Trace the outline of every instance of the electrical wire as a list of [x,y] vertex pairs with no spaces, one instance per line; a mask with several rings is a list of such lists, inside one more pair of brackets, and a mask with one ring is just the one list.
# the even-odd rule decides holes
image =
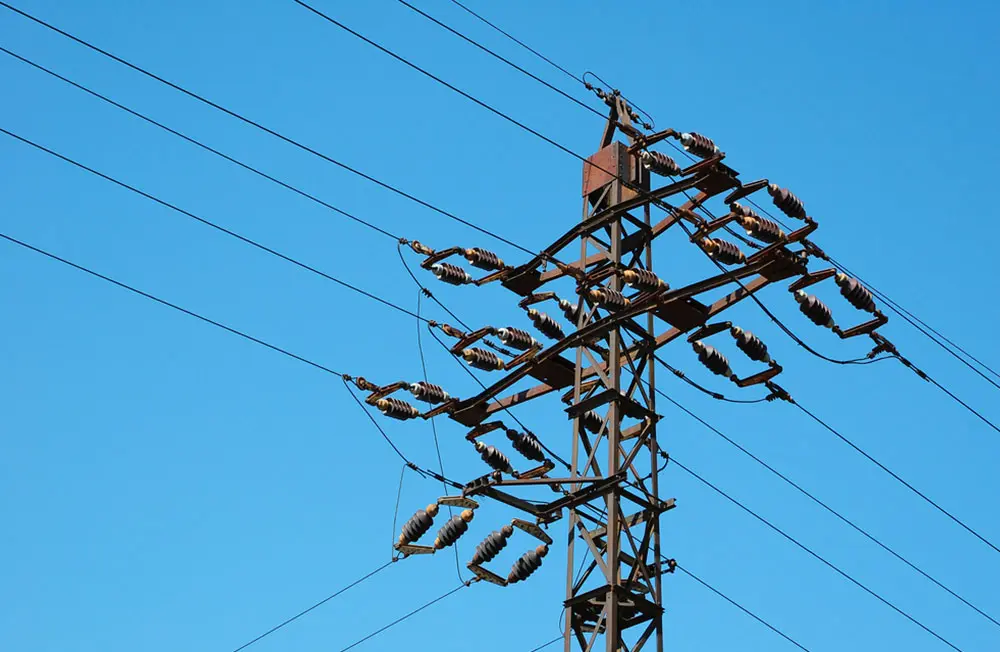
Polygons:
[[991,548],[996,552],[1000,552],[999,548],[956,516],[944,508],[858,446],[844,435],[793,399],[790,402],[815,421],[838,438],[867,459],[919,497]]
[[428,602],[399,618],[367,635],[351,644],[343,648],[338,652],[346,652],[351,649],[372,638],[418,613],[455,593],[461,589],[468,586],[469,582],[461,584],[455,588],[440,596]]
[[381,566],[316,603],[246,643],[234,649],[233,652],[239,652],[259,641],[319,607],[384,570],[393,564],[397,560],[394,559]]
[[840,568],[770,522],[718,487],[679,462],[672,455],[671,462],[762,523],[840,575],[919,627],[956,651],[961,652],[960,648],[955,645],[914,617]]
[[4,1],[0,0],[0,6],[20,15],[85,47],[163,84],[227,115],[337,166],[342,169],[446,217],[530,255],[535,253],[500,235],[490,231],[401,189],[378,179],[298,141],[187,89],[171,81],[51,24]]
[[363,289],[269,247],[259,242],[177,206],[118,179],[88,166],[80,162],[6,129],[0,127],[1,133],[123,188],[143,197],[153,202],[245,243],[359,294],[410,316],[417,316],[413,312]]
[[20,55],[0,45],[0,51],[32,67],[66,83],[104,102],[186,141],[198,147],[297,194],[362,225],[397,241],[401,239],[387,230],[339,208],[303,190],[276,178],[248,164],[222,152],[197,139],[193,138],[90,88]]
[[661,390],[657,388],[656,393],[680,410],[747,456],[761,466],[844,523],[852,528],[934,584],[994,624],[1000,627],[1000,622],[916,565],[848,518],[830,506],[756,455]]
[[732,399],[727,397],[720,393],[708,389],[692,380],[683,372],[673,367],[664,361],[656,354],[653,355],[654,360],[681,380],[703,393],[717,400],[735,404],[756,404],[768,401],[769,397],[763,397],[756,399]]
[[683,566],[677,564],[676,569],[681,571],[694,580],[749,616],[803,651],[809,652],[808,649],[777,628],[749,610],[708,583]]

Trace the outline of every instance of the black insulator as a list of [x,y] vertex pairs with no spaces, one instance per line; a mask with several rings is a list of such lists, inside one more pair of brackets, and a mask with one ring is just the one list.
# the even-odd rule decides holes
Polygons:
[[580,313],[578,305],[565,299],[559,299],[559,306],[563,313],[566,319],[575,325],[578,324]]
[[545,313],[530,308],[527,313],[536,328],[543,334],[552,339],[558,340],[564,338],[564,334],[562,329],[558,322]]
[[406,545],[417,540],[427,532],[433,523],[433,519],[438,513],[438,504],[431,504],[425,509],[418,510],[411,518],[404,523],[401,530],[401,534],[398,540],[398,545]]
[[610,310],[620,310],[626,308],[631,302],[620,292],[607,287],[598,287],[591,289],[588,293],[591,299],[601,306]]
[[476,451],[480,452],[482,460],[487,463],[490,467],[498,471],[512,473],[512,468],[509,459],[500,451],[493,446],[484,444],[478,440],[475,444]]
[[735,245],[725,240],[705,238],[702,242],[703,249],[714,259],[726,265],[733,265],[745,262],[746,258],[742,251]]
[[505,365],[502,359],[496,354],[492,352],[477,348],[472,348],[468,349],[464,349],[461,354],[464,360],[473,367],[489,371],[502,370]]
[[842,273],[838,273],[835,278],[835,281],[840,288],[841,294],[857,309],[873,313],[877,310],[872,293],[857,280]]
[[653,291],[669,289],[669,285],[664,281],[655,275],[652,271],[643,269],[629,269],[624,272],[622,276],[625,283],[630,286],[645,291]]
[[460,285],[470,283],[474,280],[466,271],[459,267],[448,263],[437,263],[430,268],[438,279],[453,285]]
[[683,133],[680,137],[681,142],[685,150],[692,154],[701,158],[709,158],[719,153],[719,149],[712,140],[702,135],[693,132],[691,133]]
[[656,174],[663,176],[677,176],[682,172],[681,167],[670,157],[659,152],[652,151],[643,151],[639,154],[644,168]]
[[484,270],[493,271],[500,270],[505,268],[504,262],[497,254],[487,250],[479,248],[472,248],[464,250],[464,256],[473,266]]
[[592,433],[597,434],[600,432],[603,425],[603,418],[598,414],[592,410],[589,410],[580,415],[580,421],[583,428]]
[[724,355],[713,347],[698,340],[693,343],[693,348],[697,354],[699,361],[715,374],[729,378],[734,376],[727,359]]
[[532,433],[522,433],[512,429],[507,429],[506,434],[514,449],[526,458],[533,461],[544,462],[545,456],[539,440]]
[[833,328],[834,323],[831,310],[821,301],[816,296],[807,294],[800,290],[795,293],[795,298],[799,303],[800,311],[817,325]]
[[488,562],[495,558],[502,549],[506,547],[509,538],[513,533],[513,528],[509,525],[505,525],[498,531],[494,531],[490,534],[476,547],[471,562],[473,564],[480,565]]
[[805,219],[807,216],[803,203],[800,199],[786,188],[780,188],[775,184],[768,185],[768,192],[772,196],[775,206],[787,215],[794,218],[801,219]]
[[769,244],[785,240],[785,233],[776,222],[758,216],[756,217],[750,217],[740,218],[740,222],[748,235],[762,242]]
[[513,327],[506,327],[497,330],[497,335],[504,344],[519,350],[528,350],[538,345],[537,341],[526,331]]
[[419,400],[434,404],[444,402],[450,398],[447,392],[440,386],[423,381],[410,384],[408,388],[411,393]]
[[462,535],[468,530],[468,524],[473,518],[473,514],[472,510],[464,510],[461,514],[453,516],[438,531],[434,544],[435,548],[440,549],[454,544],[458,539]]
[[729,330],[736,341],[737,346],[752,360],[765,363],[770,363],[771,359],[768,353],[766,345],[756,336],[750,332],[734,326]]
[[385,415],[389,417],[401,420],[416,418],[421,413],[418,409],[412,405],[399,399],[389,397],[380,399],[376,401],[375,406]]
[[518,559],[513,565],[507,579],[509,585],[510,584],[525,580],[539,568],[542,564],[542,560],[548,551],[548,547],[543,544],[534,549],[527,552]]

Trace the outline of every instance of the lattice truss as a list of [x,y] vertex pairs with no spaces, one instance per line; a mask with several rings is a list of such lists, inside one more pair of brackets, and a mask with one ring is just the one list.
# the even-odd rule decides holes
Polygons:
[[[805,317],[845,338],[868,336],[874,343],[869,357],[896,349],[876,330],[887,321],[861,283],[831,269],[808,272],[809,260],[827,256],[808,238],[819,226],[794,194],[764,179],[743,184],[718,147],[703,135],[666,130],[646,135],[632,125],[636,115],[617,93],[598,93],[611,109],[599,150],[583,165],[583,218],[532,259],[514,267],[486,249],[454,247],[437,251],[416,241],[409,246],[424,258],[420,266],[452,286],[498,283],[518,295],[527,320],[545,342],[518,326],[486,326],[470,333],[450,324],[431,324],[455,341],[450,351],[473,368],[497,374],[497,380],[475,395],[457,399],[435,384],[400,382],[382,386],[356,378],[369,403],[387,416],[402,420],[445,415],[470,429],[467,437],[493,471],[464,485],[461,497],[444,498],[417,513],[405,524],[396,548],[403,555],[434,552],[455,542],[469,527],[478,496],[497,500],[528,516],[487,535],[467,565],[479,578],[502,586],[525,579],[540,566],[552,540],[542,529],[564,517],[570,533],[567,561],[566,648],[638,651],[652,641],[662,650],[662,576],[675,566],[661,554],[660,515],[674,507],[674,499],[661,499],[659,474],[668,458],[656,441],[654,353],[677,338],[686,337],[696,358],[711,371],[741,388],[762,386],[771,400],[789,398],[775,380],[782,370],[758,336],[718,317],[722,312],[772,284],[793,280],[787,286]],[[555,473],[554,456],[533,433],[511,428],[498,418],[503,412],[558,391],[572,426],[572,448],[565,473]],[[676,231],[715,262],[720,273],[676,288],[653,270],[653,245],[666,231]],[[870,314],[858,325],[840,327],[830,308],[806,289],[831,278],[850,307]],[[542,543],[524,554],[505,577],[485,568],[517,530]],[[779,211],[801,224],[790,232],[751,209],[746,200],[767,195]],[[467,508],[442,526],[432,546],[415,543],[430,528],[439,503]],[[685,168],[653,146],[672,138],[698,161]],[[733,372],[724,350],[748,358],[759,370],[742,377]],[[547,501],[525,500],[520,491],[546,485],[554,491]],[[703,216],[705,202],[720,198],[729,211],[718,217]],[[424,411],[392,394],[404,391],[429,406]],[[516,466],[500,447],[505,436],[519,460]],[[663,186],[650,181],[670,176]],[[553,307],[560,320],[542,310]]]

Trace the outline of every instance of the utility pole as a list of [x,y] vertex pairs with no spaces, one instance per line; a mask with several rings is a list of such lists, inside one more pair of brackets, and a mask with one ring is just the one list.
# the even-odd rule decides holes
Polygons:
[[[617,91],[594,90],[610,109],[598,150],[583,163],[582,219],[530,260],[515,267],[485,249],[453,247],[437,251],[416,241],[407,244],[424,258],[420,265],[448,284],[460,286],[498,282],[517,295],[529,321],[549,341],[546,346],[517,326],[485,326],[469,333],[451,324],[429,323],[429,327],[457,340],[448,350],[471,367],[502,376],[473,396],[455,399],[436,384],[399,382],[381,386],[358,377],[354,382],[384,415],[403,420],[444,415],[470,429],[466,437],[493,471],[464,484],[441,477],[461,492],[420,509],[404,524],[395,548],[401,556],[429,554],[451,545],[468,530],[479,499],[494,499],[531,518],[516,518],[484,537],[467,566],[479,580],[506,587],[529,578],[555,544],[553,524],[565,519],[566,575],[564,652],[663,650],[663,580],[677,565],[662,555],[661,517],[675,506],[674,498],[661,498],[660,473],[669,459],[657,437],[655,353],[660,348],[685,335],[699,362],[738,387],[766,387],[768,400],[790,398],[773,380],[782,370],[758,337],[716,316],[773,283],[799,276],[789,287],[805,317],[845,338],[868,334],[876,345],[871,355],[892,346],[875,331],[886,321],[857,281],[831,271],[807,272],[809,257],[825,257],[807,238],[818,226],[795,195],[763,179],[744,184],[723,161],[725,154],[707,137],[668,129],[653,133]],[[712,260],[719,273],[675,289],[653,271],[653,245],[667,232],[676,233]],[[517,406],[557,394],[573,427],[569,461],[551,449],[561,447],[554,432],[539,437],[521,425],[515,414]],[[829,307],[803,289],[835,276],[842,294],[858,309],[874,313],[872,320],[844,331],[835,325]],[[765,189],[779,210],[806,224],[790,233],[740,203],[745,197]],[[702,340],[728,332],[743,355],[764,369],[741,378],[733,372],[724,353]],[[488,568],[519,531],[542,543],[518,556],[506,578]],[[466,508],[441,526],[432,545],[418,543],[443,505]],[[673,138],[697,161],[685,168],[653,147]],[[512,449],[535,466],[519,471],[501,449],[498,434],[505,434]],[[721,195],[728,213],[707,220],[699,215],[707,200]],[[391,395],[401,389],[432,406],[425,412]],[[567,335],[559,321],[538,308],[554,304],[574,330]],[[754,250],[748,256],[733,242],[715,236],[724,231]],[[549,488],[548,501],[521,497],[541,487]],[[476,279],[465,267],[446,261],[459,258],[485,274]],[[669,178],[669,183],[652,185],[653,176]],[[666,213],[653,221],[653,207]],[[732,230],[736,224],[750,239]]]

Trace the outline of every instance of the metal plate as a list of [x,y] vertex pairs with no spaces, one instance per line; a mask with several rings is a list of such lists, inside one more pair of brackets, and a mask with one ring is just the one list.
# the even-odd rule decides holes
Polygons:
[[396,550],[405,555],[414,555],[435,554],[435,548],[427,546],[411,545],[396,545]]
[[474,564],[468,564],[467,568],[475,574],[479,579],[501,586],[507,586],[506,580],[486,569]]
[[442,506],[461,507],[471,509],[475,509],[479,507],[479,504],[475,501],[471,499],[459,496],[446,496],[438,499],[437,503]]
[[536,524],[520,519],[515,518],[512,522],[512,525],[528,533],[549,545],[553,544],[553,540]]

